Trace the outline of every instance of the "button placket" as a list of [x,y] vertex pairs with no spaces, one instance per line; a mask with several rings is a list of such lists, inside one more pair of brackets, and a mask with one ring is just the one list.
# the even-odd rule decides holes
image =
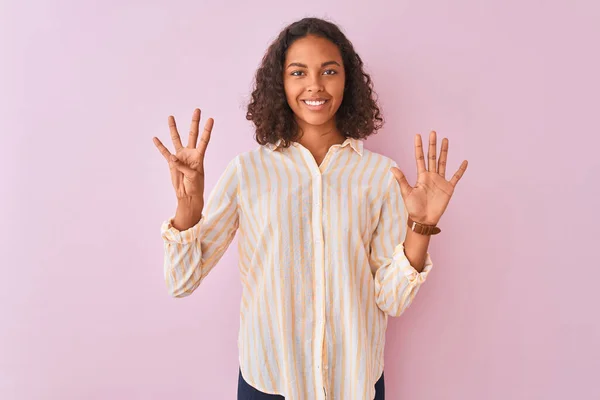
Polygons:
[[[317,285],[318,293],[316,297],[318,313],[317,318],[319,340],[317,365],[321,366],[323,359],[323,350],[325,323],[325,279],[324,256],[323,228],[322,223],[322,176],[320,170],[316,169],[313,173],[313,230],[315,249],[315,278],[319,284]],[[323,377],[321,370],[321,380]]]
[[325,282],[323,228],[322,177],[321,170],[315,161],[310,151],[299,146],[306,163],[310,166],[312,194],[312,232],[314,247],[314,257],[315,266],[314,271],[315,291],[314,295],[315,307],[315,353],[313,354],[317,385],[323,388],[324,397],[327,397],[326,393],[323,368],[321,368],[323,363],[323,349],[325,329]]

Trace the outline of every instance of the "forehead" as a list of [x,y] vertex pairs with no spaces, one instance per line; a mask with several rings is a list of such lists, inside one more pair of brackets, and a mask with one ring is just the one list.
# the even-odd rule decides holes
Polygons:
[[286,56],[286,62],[308,62],[312,61],[318,63],[333,60],[337,61],[341,63],[342,59],[341,54],[337,46],[332,42],[324,38],[310,35],[297,40],[288,48]]

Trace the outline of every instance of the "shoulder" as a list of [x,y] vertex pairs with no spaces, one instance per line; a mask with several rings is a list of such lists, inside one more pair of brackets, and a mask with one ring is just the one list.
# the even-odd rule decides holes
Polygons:
[[278,162],[279,158],[274,156],[279,152],[263,145],[258,145],[258,146],[238,154],[236,157],[238,166],[242,171],[247,169],[264,171],[266,169],[271,167]]
[[396,162],[392,159],[386,156],[376,152],[365,149],[363,151],[363,160],[368,164],[380,172],[385,173],[389,172],[390,168],[398,166]]
[[264,170],[265,166],[272,158],[272,150],[265,146],[260,145],[237,154],[230,162],[230,166],[236,169],[239,175],[244,173],[244,171],[259,171]]
[[235,157],[238,162],[246,162],[252,159],[255,159],[259,157],[263,157],[268,155],[273,151],[266,146],[260,145],[244,152],[240,153]]

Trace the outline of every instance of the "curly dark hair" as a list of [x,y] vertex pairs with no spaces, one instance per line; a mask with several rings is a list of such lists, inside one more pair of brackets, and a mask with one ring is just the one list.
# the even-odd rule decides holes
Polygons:
[[305,18],[291,24],[283,29],[267,50],[255,75],[255,84],[251,100],[247,109],[246,119],[252,121],[255,126],[255,140],[262,145],[269,143],[274,144],[281,140],[281,147],[289,147],[293,141],[297,141],[300,133],[292,110],[287,102],[284,88],[283,71],[287,49],[297,40],[308,35],[315,35],[329,40],[339,47],[346,75],[343,100],[336,114],[336,125],[340,132],[348,138],[363,139],[377,132],[383,125],[383,118],[376,100],[371,77],[363,69],[363,61],[355,51],[352,44],[335,24],[318,18]]

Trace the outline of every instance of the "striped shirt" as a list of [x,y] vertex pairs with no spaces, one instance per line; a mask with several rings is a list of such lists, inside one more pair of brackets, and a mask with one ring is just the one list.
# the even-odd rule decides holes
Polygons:
[[390,170],[395,164],[391,159],[363,148],[362,140],[346,139],[344,143],[331,146],[320,166],[309,151],[298,142],[287,148],[268,144],[236,156],[228,165],[207,199],[201,220],[188,230],[179,231],[172,226],[173,218],[162,223],[161,230],[165,248],[164,275],[169,293],[175,297],[188,296],[195,290],[220,259],[237,233],[238,237],[239,269],[242,286],[238,343],[240,369],[245,380],[261,392],[284,395],[287,400],[322,399],[374,399],[374,385],[383,372],[385,334],[388,316],[398,316],[409,306],[433,266],[428,252],[422,272],[415,271],[405,255],[403,245],[407,229],[407,214],[398,184]]

